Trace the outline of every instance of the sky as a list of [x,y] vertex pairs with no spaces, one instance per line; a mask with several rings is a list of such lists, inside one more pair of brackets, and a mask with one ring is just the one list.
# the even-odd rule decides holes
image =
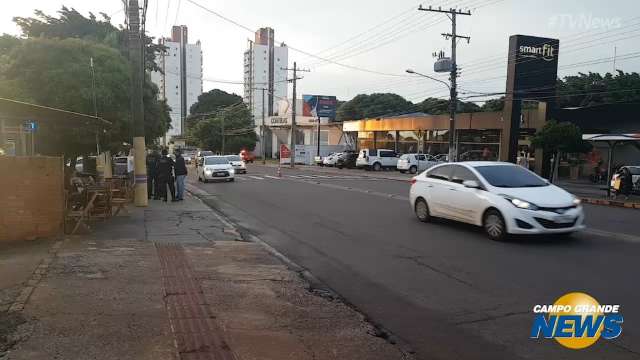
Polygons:
[[[447,81],[448,75],[434,73],[432,52],[443,50],[448,56],[451,44],[440,35],[451,30],[451,21],[443,14],[418,11],[419,2],[412,0],[324,0],[318,3],[288,0],[254,1],[245,0],[149,0],[147,27],[150,37],[169,36],[172,25],[188,25],[190,42],[201,41],[204,61],[204,91],[216,88],[242,95],[244,85],[215,82],[220,80],[243,82],[243,53],[253,35],[249,30],[269,26],[275,30],[276,41],[289,44],[289,63],[311,70],[298,83],[298,94],[334,95],[344,101],[360,93],[395,92],[414,102],[418,102],[429,96],[448,98],[448,91],[442,83],[404,73],[407,68]],[[470,43],[460,39],[457,48],[458,65],[461,69],[459,84],[461,94],[500,92],[505,90],[508,37],[514,34],[560,38],[559,76],[573,75],[579,72],[612,72],[615,52],[615,68],[628,72],[640,72],[640,0],[586,0],[580,1],[558,0],[468,0],[452,1],[434,0],[421,5],[434,7],[470,9],[472,16],[457,16],[457,33],[471,37]],[[123,24],[122,0],[33,0],[13,1],[3,0],[3,10],[0,14],[0,32],[19,36],[19,30],[12,21],[13,16],[30,16],[36,8],[53,15],[62,6],[72,7],[84,14],[103,12],[111,16],[114,24]],[[324,61],[318,58],[330,59],[346,66]],[[316,56],[308,56],[294,48]],[[212,11],[230,20],[226,21]]]

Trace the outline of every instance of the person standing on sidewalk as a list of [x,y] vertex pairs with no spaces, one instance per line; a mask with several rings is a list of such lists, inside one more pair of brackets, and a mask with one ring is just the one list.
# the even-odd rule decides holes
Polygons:
[[173,175],[174,161],[168,155],[168,151],[165,149],[162,150],[162,155],[157,163],[157,176],[159,188],[159,195],[163,201],[167,202],[168,198],[167,191],[167,186],[169,186],[171,193],[172,201],[177,201],[175,198],[175,188],[173,182]]
[[147,183],[148,199],[159,199],[159,195],[157,192],[158,185],[157,182],[157,162],[159,157],[158,153],[154,150],[148,154],[146,159],[147,171]]
[[175,162],[175,166],[174,170],[176,179],[176,187],[177,193],[176,197],[178,201],[184,200],[185,179],[188,173],[184,158],[182,156],[181,150],[176,150],[175,153],[176,158]]

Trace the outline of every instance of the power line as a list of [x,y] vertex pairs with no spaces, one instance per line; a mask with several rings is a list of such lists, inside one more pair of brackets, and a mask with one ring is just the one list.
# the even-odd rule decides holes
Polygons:
[[[289,49],[314,58],[327,61],[340,66],[354,70],[359,71],[380,75],[387,76],[403,77],[407,77],[406,75],[402,74],[387,73],[345,64],[329,60],[314,54],[308,52],[298,48],[287,45]],[[229,18],[198,3],[192,0],[186,0],[190,3],[202,9],[211,14],[239,27],[252,33],[255,33],[255,30],[241,24],[236,21]]]

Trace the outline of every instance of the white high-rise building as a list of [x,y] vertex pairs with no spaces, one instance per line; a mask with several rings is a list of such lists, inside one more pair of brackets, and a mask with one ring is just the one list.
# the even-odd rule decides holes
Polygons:
[[171,137],[180,137],[184,135],[185,130],[185,120],[189,113],[189,109],[203,92],[203,60],[200,40],[193,44],[188,44],[188,33],[186,25],[172,27],[172,38],[159,39],[159,43],[167,47],[166,52],[158,55],[156,60],[163,72],[152,72],[151,77],[152,81],[159,87],[160,91],[159,95],[161,99],[166,99],[171,111],[170,115],[172,128],[166,134],[165,141],[169,141]]
[[[264,115],[266,119],[270,116],[277,115],[278,109],[277,103],[279,99],[287,99],[288,90],[287,75],[287,70],[282,70],[288,66],[288,49],[284,43],[279,46],[274,45],[274,30],[270,28],[262,28],[255,32],[255,41],[249,41],[249,48],[244,54],[244,100],[253,115],[256,131],[260,136],[262,129],[263,91],[260,89],[264,89]],[[257,145],[256,150],[260,150],[262,144]],[[270,141],[265,146],[270,147]],[[271,138],[267,135],[266,140]]]

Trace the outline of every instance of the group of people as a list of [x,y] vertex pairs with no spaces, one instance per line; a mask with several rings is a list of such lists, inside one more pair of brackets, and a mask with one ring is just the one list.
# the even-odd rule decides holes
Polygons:
[[156,150],[148,154],[146,159],[147,171],[147,190],[149,199],[168,201],[167,187],[168,187],[172,202],[180,201],[184,200],[185,179],[188,173],[185,161],[180,150],[175,150],[175,161],[169,156],[167,150],[163,149],[159,155]]

